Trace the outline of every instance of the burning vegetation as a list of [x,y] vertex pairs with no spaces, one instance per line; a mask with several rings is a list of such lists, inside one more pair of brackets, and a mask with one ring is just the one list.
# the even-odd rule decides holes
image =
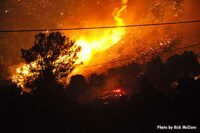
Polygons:
[[18,87],[22,88],[22,90],[26,92],[30,92],[35,89],[40,82],[45,78],[47,78],[52,77],[49,75],[53,75],[56,78],[58,82],[66,82],[68,76],[76,66],[78,66],[81,62],[77,63],[76,59],[78,59],[77,55],[80,50],[81,50],[80,46],[75,45],[75,42],[58,32],[54,32],[49,34],[41,33],[35,36],[35,42],[33,47],[27,50],[21,49],[22,57],[25,61],[26,63],[17,69],[15,74],[12,79],[17,85]]
[[114,89],[110,91],[106,91],[98,97],[100,101],[104,104],[112,104],[113,102],[117,102],[123,99],[126,100],[127,100],[128,95],[126,91],[126,89],[122,88],[117,88],[115,89]]

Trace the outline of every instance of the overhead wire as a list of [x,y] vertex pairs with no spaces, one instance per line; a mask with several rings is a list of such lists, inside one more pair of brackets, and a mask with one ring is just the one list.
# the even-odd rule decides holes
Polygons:
[[101,29],[105,29],[120,28],[124,28],[139,27],[156,26],[166,25],[183,24],[196,23],[200,23],[200,20],[191,20],[187,21],[183,21],[169,22],[154,23],[138,24],[123,25],[119,26],[108,26],[92,27],[83,27],[67,28],[57,28],[47,29],[49,28],[45,29],[21,29],[5,30],[0,30],[0,33],[17,32],[41,32],[50,31],[48,32],[53,31],[64,31],[81,30],[86,30]]

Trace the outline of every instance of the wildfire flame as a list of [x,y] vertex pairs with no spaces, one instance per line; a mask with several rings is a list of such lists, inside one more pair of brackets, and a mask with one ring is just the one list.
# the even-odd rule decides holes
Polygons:
[[30,89],[25,87],[25,83],[29,80],[27,79],[35,80],[39,74],[38,72],[31,72],[32,67],[33,68],[37,68],[37,70],[40,70],[41,68],[35,64],[37,64],[37,61],[33,62],[29,63],[31,64],[24,64],[16,69],[16,74],[13,75],[12,80],[13,82],[17,84],[18,87],[22,88],[23,91],[29,93],[32,91]]
[[[87,64],[89,60],[93,57],[95,53],[103,51],[118,43],[121,39],[125,33],[125,28],[116,28],[114,29],[107,29],[103,32],[98,34],[99,35],[89,37],[89,38],[85,36],[82,36],[76,39],[76,44],[80,46],[81,46],[81,50],[79,54],[78,53],[78,58],[77,62],[84,62],[84,64]],[[40,73],[34,72],[32,72],[31,69],[32,68],[40,70],[41,68],[35,64],[39,64],[37,63],[40,59],[36,61],[29,64],[25,64],[21,65],[16,69],[16,73],[12,76],[12,81],[17,84],[18,87],[22,88],[22,90],[26,92],[30,92],[31,90],[28,88],[27,88],[24,86],[28,79],[32,78],[32,80],[35,80],[39,74]],[[121,26],[126,25],[121,17],[121,13],[127,8],[127,4],[128,0],[122,0],[122,7],[120,8],[115,8],[115,9],[112,14],[113,18],[116,23],[116,26]],[[54,65],[58,65],[60,63],[66,63],[66,55],[61,55],[54,63]],[[78,67],[75,71],[79,71]],[[67,76],[66,79],[67,81]]]
[[[111,47],[119,42],[122,38],[125,33],[125,28],[115,28],[113,29],[107,29],[97,35],[93,36],[82,36],[77,39],[76,40],[77,45],[81,46],[82,50],[79,54],[79,61],[84,62],[84,64],[87,64],[88,62],[95,53],[103,51]],[[127,4],[128,0],[122,0],[122,7],[120,8],[115,8],[115,9],[112,14],[113,17],[115,22],[116,22],[116,26],[124,26],[125,24],[122,18],[121,17],[122,12],[127,8]]]
[[104,92],[100,95],[99,96],[100,101],[104,102],[102,103],[105,104],[109,104],[115,101],[117,101],[121,99],[122,98],[127,98],[128,94],[123,88],[118,88],[110,91],[106,91]]

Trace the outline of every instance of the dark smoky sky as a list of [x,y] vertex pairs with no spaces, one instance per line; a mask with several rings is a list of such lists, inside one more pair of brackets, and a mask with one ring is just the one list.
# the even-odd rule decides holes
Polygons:
[[[46,28],[44,29],[53,28],[76,27],[83,27],[90,21],[94,20],[100,22],[97,24],[93,23],[89,26],[105,26],[105,22],[107,22],[108,18],[112,18],[112,14],[113,10],[121,4],[121,0],[0,0],[0,30],[17,29],[37,29]],[[32,46],[36,32],[31,32],[29,33],[0,33],[0,79],[5,78],[7,74],[10,69],[9,67],[17,64],[23,60],[20,57],[20,48],[28,48]],[[145,14],[151,7],[152,3],[156,3],[154,5],[158,3],[165,3],[165,0],[133,0],[129,0],[127,10],[128,16],[124,17],[125,21],[129,23],[133,23],[132,18],[135,18],[135,23],[140,22],[143,18],[141,14]],[[182,19],[185,20],[189,20],[200,19],[200,7],[200,0],[166,0],[178,3],[179,5],[184,4],[183,8],[184,12]],[[188,33],[192,36],[194,32],[197,37],[200,37],[199,33],[200,29],[198,24],[192,26],[186,26],[184,31],[189,31]],[[158,7],[158,12],[162,11],[162,7]],[[166,9],[169,7],[165,7]]]

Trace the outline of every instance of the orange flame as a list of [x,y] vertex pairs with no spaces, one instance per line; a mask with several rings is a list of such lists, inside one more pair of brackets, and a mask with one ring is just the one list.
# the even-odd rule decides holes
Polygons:
[[27,64],[19,65],[21,66],[16,69],[16,75],[15,73],[12,77],[12,81],[17,84],[18,87],[22,88],[23,91],[29,93],[32,91],[30,89],[25,87],[25,84],[30,77],[33,80],[35,80],[39,74],[38,72],[31,72],[31,68],[34,68],[38,70],[42,69],[40,67],[36,65],[37,63],[37,61],[33,62],[29,64]]
[[[125,28],[116,28],[114,29],[107,29],[104,31],[95,35],[96,36],[82,36],[77,39],[76,40],[77,45],[81,46],[82,47],[82,51],[79,53],[78,58],[79,56],[79,61],[84,62],[84,64],[87,64],[94,55],[94,54],[105,50],[111,47],[119,42],[122,38],[125,33]],[[122,18],[121,17],[122,12],[127,8],[127,4],[128,0],[122,0],[122,2],[123,6],[120,8],[115,8],[115,9],[112,14],[113,17],[116,23],[116,26],[124,26],[125,24]]]

